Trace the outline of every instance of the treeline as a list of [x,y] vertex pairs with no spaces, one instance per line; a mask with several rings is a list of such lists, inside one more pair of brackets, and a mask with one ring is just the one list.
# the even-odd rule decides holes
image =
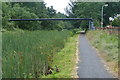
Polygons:
[[[108,4],[108,6],[104,7],[103,10],[104,14],[103,16],[104,22],[104,26],[111,24],[110,20],[109,22],[109,17],[113,17],[117,15],[118,14],[120,14],[120,2],[70,2],[68,8],[67,6],[66,11],[69,16],[69,17],[80,18],[93,18],[94,22],[94,26],[99,27],[100,27],[101,22],[101,18],[102,6],[106,4]],[[88,21],[75,21],[77,22],[72,22],[73,25],[77,27],[88,27]],[[112,22],[113,26],[120,26],[120,22],[119,24],[120,19],[118,18],[117,18]]]
[[13,22],[13,21],[11,22],[7,20],[10,19],[29,19],[44,18],[66,18],[66,15],[63,14],[59,12],[57,13],[55,9],[54,10],[53,6],[49,7],[46,7],[46,4],[43,2],[26,2],[28,3],[24,2],[9,2],[5,3],[2,3],[2,23],[3,29],[12,30],[17,29],[15,28],[19,28],[25,30],[55,30],[53,29],[61,30],[63,29],[72,27],[71,23],[67,21],[62,22],[64,21],[19,21]]
[[26,19],[43,18],[77,18],[93,18],[94,25],[95,27],[99,27],[101,23],[101,16],[102,6],[106,4],[108,4],[108,6],[106,7],[104,7],[104,13],[103,17],[104,21],[104,26],[111,24],[114,26],[120,26],[120,17],[116,18],[115,20],[111,22],[109,21],[109,17],[113,17],[120,13],[120,2],[108,2],[104,3],[96,2],[88,3],[90,2],[73,2],[69,3],[69,5],[66,9],[68,16],[65,15],[59,12],[55,12],[57,11],[52,7],[54,6],[48,7],[46,7],[46,3],[42,2],[8,2],[3,2],[2,5],[2,23],[3,29],[12,30],[19,28],[25,30],[53,30],[57,29],[58,30],[76,28],[82,27],[80,28],[88,27],[88,21],[54,21],[25,21],[11,22],[7,20],[10,19]]

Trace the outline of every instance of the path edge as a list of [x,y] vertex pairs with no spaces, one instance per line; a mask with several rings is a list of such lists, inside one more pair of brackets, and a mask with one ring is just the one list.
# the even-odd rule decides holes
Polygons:
[[79,78],[77,70],[78,70],[78,66],[79,58],[79,42],[80,44],[79,40],[80,34],[79,34],[76,41],[76,46],[75,59],[76,57],[75,61],[75,65],[72,72],[74,72],[72,74],[73,76],[71,77],[75,78]]

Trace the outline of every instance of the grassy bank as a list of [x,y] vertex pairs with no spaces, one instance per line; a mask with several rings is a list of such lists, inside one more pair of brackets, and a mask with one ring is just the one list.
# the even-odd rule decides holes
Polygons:
[[100,54],[106,61],[111,68],[116,72],[118,72],[118,36],[114,35],[111,35],[107,33],[104,31],[97,30],[95,31],[90,31],[87,33],[87,37],[93,46],[98,49],[98,50]]
[[[57,54],[55,54],[54,60],[52,66],[52,68],[55,70],[52,70],[52,74],[51,74],[47,76],[43,76],[43,78],[75,78],[76,77],[75,68],[74,70],[76,63],[76,56],[77,58],[76,53],[76,43],[78,39],[78,35],[76,35],[74,36],[69,38],[66,44],[65,43],[65,47]],[[57,66],[59,70],[59,72],[56,72],[56,67],[54,66]]]
[[65,30],[66,31],[31,31],[33,32],[27,31],[17,31],[7,32],[3,32],[2,37],[2,66],[3,78],[37,78],[42,76],[43,75],[47,74],[48,70],[48,68],[52,66],[53,61],[57,59],[54,59],[54,55],[55,57],[58,51],[59,52],[64,46],[69,36],[70,38],[71,34],[69,31]]

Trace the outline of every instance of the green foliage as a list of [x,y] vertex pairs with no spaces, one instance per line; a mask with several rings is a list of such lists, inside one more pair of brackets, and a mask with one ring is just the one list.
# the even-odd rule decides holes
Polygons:
[[[66,9],[67,14],[68,12],[69,17],[80,18],[92,18],[95,25],[95,26],[99,26],[100,21],[101,17],[101,13],[100,15],[101,11],[101,6],[105,3],[91,2],[93,3],[85,2],[71,2],[69,8],[70,6],[70,9]],[[88,27],[88,21],[75,21],[77,22],[73,22],[74,27],[75,26],[82,27]]]
[[29,8],[29,11],[36,14],[39,18],[48,18],[49,17],[47,8],[46,7],[44,2],[26,2],[28,3],[24,2],[22,4],[21,2],[21,7],[25,7]]
[[33,32],[18,30],[20,31],[8,32],[3,33],[2,52],[2,66],[3,78],[34,78],[41,77],[41,75],[45,75],[48,71],[48,66],[52,66],[51,65],[54,60],[54,55],[64,47],[64,43],[69,36],[70,36],[70,32],[66,30],[64,31],[33,31]]
[[[69,17],[80,18],[92,18],[95,26],[100,26],[101,20],[101,16],[102,6],[106,4],[108,4],[108,6],[103,8],[103,12],[104,26],[109,24],[109,17],[113,17],[117,15],[118,14],[120,14],[120,2],[101,2],[103,3],[97,2],[90,2],[92,3],[88,2],[72,2],[68,5],[70,6],[66,8],[66,12],[68,13]],[[85,22],[81,21],[75,21],[77,22],[73,22],[73,23],[74,26],[78,26],[79,28],[79,26],[81,27],[86,25],[85,23],[84,25]],[[79,25],[84,24],[81,26]]]
[[8,22],[8,18],[9,20],[11,16],[10,17],[11,12],[11,8],[10,4],[2,3],[2,24],[3,28],[12,29],[13,29],[14,25],[14,24],[15,23],[11,22],[12,23]]
[[[18,19],[16,18],[21,19],[25,19],[38,18],[37,15],[26,10],[26,8],[21,8],[19,4],[14,4],[12,10],[12,16],[11,14],[12,19]],[[39,29],[40,26],[37,25],[40,25],[40,22],[36,21],[37,22],[29,21],[24,22],[26,21],[23,21],[19,22],[15,22],[16,25],[18,25],[18,28],[30,30]]]
[[120,14],[120,1],[118,2],[107,2],[105,3],[109,5],[106,7],[104,7],[104,25],[108,25],[109,23],[109,17],[113,17],[117,15],[118,14]]
[[[49,75],[45,76],[42,76],[42,78],[75,78],[77,74],[76,73],[74,70],[74,68],[76,65],[75,61],[76,63],[76,57],[78,56],[75,55],[76,51],[76,42],[78,39],[78,35],[74,35],[74,36],[69,38],[67,42],[65,43],[65,47],[57,54],[55,54],[54,60],[52,66],[53,69],[54,67],[54,70],[52,70],[53,73]],[[57,66],[60,71],[61,72],[56,72],[55,64]]]
[[84,29],[79,28],[75,28],[71,30],[74,34],[80,34],[80,32]]
[[83,29],[88,28],[89,24],[88,26],[88,21],[81,21],[80,27]]
[[120,27],[120,15],[119,17],[115,19],[112,23],[112,25],[116,27]]
[[35,16],[35,14],[28,11],[27,12],[27,8],[22,7],[22,9],[18,3],[14,4],[12,8],[10,3],[9,6],[7,3],[3,3],[2,7],[3,5],[3,10],[2,8],[3,12],[3,21],[2,19],[3,23],[3,28],[10,30],[16,28],[26,29],[31,30],[37,29],[38,25],[40,25],[40,22],[21,22],[23,21],[19,22],[10,22],[7,20],[11,18],[14,19],[25,19],[23,18],[29,19],[34,18],[38,18],[36,14]]
[[100,27],[101,26],[100,21],[96,19],[95,21],[94,19],[94,26],[96,27]]
[[[3,28],[8,30],[12,30],[16,28],[18,28],[26,30],[56,30],[54,29],[59,30],[61,30],[66,27],[70,27],[68,26],[72,24],[69,22],[59,21],[61,22],[57,21],[21,21],[11,22],[7,20],[10,19],[29,19],[44,18],[64,18],[67,16],[59,12],[58,14],[55,9],[52,7],[54,6],[48,7],[47,8],[44,2],[18,2],[9,3],[5,2],[7,3],[3,3],[2,8],[3,13],[2,15],[3,19],[2,17],[3,21]],[[70,24],[68,25],[65,24]]]

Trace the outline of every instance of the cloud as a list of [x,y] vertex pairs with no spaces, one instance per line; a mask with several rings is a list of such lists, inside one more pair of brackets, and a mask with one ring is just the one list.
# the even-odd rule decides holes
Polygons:
[[69,0],[44,0],[44,1],[47,5],[46,4],[47,7],[52,6],[53,6],[54,9],[58,11],[57,12],[65,13],[64,9],[65,9],[69,2]]

